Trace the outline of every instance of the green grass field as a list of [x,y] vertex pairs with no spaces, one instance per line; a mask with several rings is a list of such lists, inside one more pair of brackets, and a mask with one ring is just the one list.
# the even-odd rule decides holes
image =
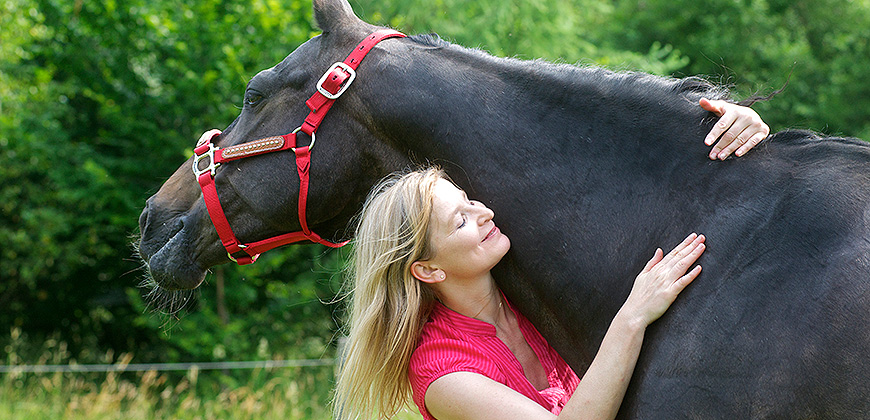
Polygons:
[[[0,419],[30,420],[71,419],[204,419],[250,419],[277,420],[332,419],[329,403],[334,375],[333,366],[313,367],[245,370],[229,372],[200,372],[195,369],[182,373],[135,372],[123,373],[5,373],[0,375]],[[402,420],[420,419],[419,414],[405,411],[395,418]]]

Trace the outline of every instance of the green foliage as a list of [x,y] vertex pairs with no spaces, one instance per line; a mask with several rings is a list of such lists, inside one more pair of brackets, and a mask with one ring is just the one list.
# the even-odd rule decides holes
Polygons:
[[445,38],[465,46],[480,48],[499,56],[512,56],[525,59],[543,58],[552,61],[598,65],[620,70],[628,69],[645,71],[661,75],[668,75],[684,67],[689,62],[667,43],[654,43],[641,50],[620,49],[597,43],[597,31],[611,19],[615,11],[614,3],[597,0],[520,0],[508,2],[490,1],[467,2],[458,0],[411,0],[388,2],[376,0],[358,0],[352,2],[357,13],[369,22],[395,27],[408,33],[436,32]]
[[759,111],[774,129],[794,127],[815,129],[826,133],[870,138],[870,120],[866,117],[870,105],[870,79],[864,75],[870,66],[870,0],[758,0],[703,2],[684,0],[626,0],[620,2],[608,32],[622,34],[600,40],[615,48],[644,49],[657,42],[673,45],[689,59],[689,65],[682,71],[686,74],[705,74],[716,80],[735,85],[738,93],[745,96],[759,92],[765,94],[772,92],[790,80],[786,91],[768,103],[758,105]]
[[[156,2],[143,0],[92,2],[53,0],[25,0],[0,2],[0,31],[2,60],[0,64],[0,176],[4,181],[0,189],[0,308],[0,327],[19,326],[37,339],[58,330],[76,354],[97,346],[135,352],[142,357],[163,357],[158,345],[165,340],[157,334],[161,323],[145,321],[138,293],[138,265],[128,244],[144,201],[175,168],[187,158],[198,133],[209,127],[225,126],[237,115],[244,84],[254,73],[281,60],[290,51],[313,35],[309,2],[241,1]],[[302,265],[310,272],[310,261],[321,249],[300,247],[283,254],[286,260],[298,261],[294,271],[282,272],[289,288]],[[242,272],[228,271],[227,284],[241,283]],[[191,346],[172,343],[172,347],[189,357]],[[256,308],[266,313],[277,308]]]
[[[224,266],[216,268],[205,284],[198,291],[196,301],[188,311],[177,318],[155,315],[137,318],[136,324],[154,330],[163,328],[164,332],[158,336],[168,347],[162,357],[171,360],[244,360],[326,358],[334,357],[333,334],[337,327],[332,313],[335,308],[334,299],[340,285],[341,252],[327,252],[321,247],[306,246],[292,248],[282,253],[263,254],[256,264],[244,267]],[[138,309],[145,311],[145,303],[138,298],[138,291],[130,291],[130,297]],[[219,298],[220,282],[224,282],[225,298]]]

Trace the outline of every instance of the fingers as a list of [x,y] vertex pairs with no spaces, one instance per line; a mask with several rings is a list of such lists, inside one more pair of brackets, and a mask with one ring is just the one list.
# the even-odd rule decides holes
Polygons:
[[755,111],[750,108],[722,101],[710,101],[703,98],[699,103],[703,109],[716,113],[720,118],[705,138],[705,144],[709,146],[716,142],[709,154],[710,159],[717,160],[723,160],[733,153],[737,156],[741,156],[758,144],[769,134],[769,128],[761,119]]
[[674,261],[678,261],[687,255],[699,245],[705,241],[705,237],[703,235],[699,235],[695,233],[691,233],[678,245],[662,259],[664,264],[668,264]]
[[642,271],[644,272],[648,272],[657,264],[662,260],[663,256],[663,252],[661,248],[657,248],[652,259],[648,261],[648,262]]
[[657,249],[653,257],[636,279],[628,298],[623,308],[630,318],[639,320],[648,325],[662,315],[667,310],[677,297],[701,272],[701,266],[696,266],[689,270],[705,250],[705,236],[692,233],[669,253],[663,257],[661,248]]
[[[679,274],[686,273],[690,266],[696,262],[706,249],[706,245],[702,242],[693,241],[694,247],[688,248],[688,247],[678,255],[679,259],[676,260],[673,265],[675,272]],[[702,236],[698,238],[704,238]]]
[[743,155],[767,137],[769,133],[769,128],[763,131],[759,131],[752,135],[749,140],[738,149],[734,154],[739,157]]
[[712,112],[721,117],[724,113],[724,106],[723,108],[724,101],[718,101],[720,100],[713,101],[706,98],[702,98],[699,102],[700,107],[707,111]]
[[702,268],[699,264],[686,274],[678,279],[673,285],[673,288],[676,293],[680,293],[686,287],[702,272]]
[[689,271],[689,267],[697,261],[706,249],[705,240],[705,236],[692,233],[657,264],[645,271],[654,271],[653,275],[659,277],[666,286],[677,285],[676,293],[678,293],[696,277],[700,272],[700,265]]
[[711,159],[716,160],[716,159],[723,160],[725,159],[733,153],[735,149],[745,144],[751,134],[747,132],[747,127],[741,125],[739,121],[735,121],[722,136],[710,152]]
[[720,118],[705,138],[705,145],[711,146],[718,139],[729,129],[736,119],[736,114],[727,115],[726,108],[727,103],[723,101],[711,101],[704,98],[699,103],[703,109],[715,113]]

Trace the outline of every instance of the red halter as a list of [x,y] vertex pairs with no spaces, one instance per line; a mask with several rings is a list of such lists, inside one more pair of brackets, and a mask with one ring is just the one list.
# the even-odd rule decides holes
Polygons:
[[[306,240],[332,247],[341,247],[350,241],[335,243],[325,240],[308,228],[306,216],[306,206],[309,182],[310,153],[315,143],[315,132],[336,99],[344,93],[356,76],[355,70],[367,53],[379,42],[387,38],[406,37],[403,33],[383,28],[366,37],[343,62],[333,63],[317,84],[317,91],[306,103],[311,111],[300,127],[285,135],[265,138],[221,149],[214,145],[213,140],[221,133],[216,130],[212,136],[203,135],[194,151],[193,171],[201,187],[207,210],[230,259],[241,265],[253,263],[262,252],[291,243]],[[216,168],[225,162],[285,150],[293,150],[300,182],[298,205],[298,215],[302,230],[247,244],[241,243],[233,232],[221,206],[214,182]],[[296,134],[300,130],[311,138],[309,146],[296,147]]]

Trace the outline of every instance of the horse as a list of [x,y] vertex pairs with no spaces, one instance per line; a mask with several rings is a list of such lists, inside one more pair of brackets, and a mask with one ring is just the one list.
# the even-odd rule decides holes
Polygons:
[[[334,243],[348,238],[349,227],[371,187],[386,174],[424,163],[440,163],[459,186],[494,210],[496,221],[514,244],[493,272],[500,288],[581,376],[591,363],[609,323],[629,293],[633,280],[657,247],[671,247],[692,231],[706,234],[708,249],[699,262],[705,269],[662,318],[651,325],[619,414],[620,419],[695,418],[866,418],[870,412],[870,286],[870,147],[858,139],[828,138],[803,130],[776,132],[743,158],[711,161],[702,140],[716,119],[696,105],[701,97],[729,99],[729,91],[697,78],[667,78],[641,73],[497,57],[443,41],[433,34],[385,39],[372,48],[316,133],[310,144],[309,178],[302,180],[290,149],[210,166],[219,202],[235,236],[247,243],[301,229],[316,233]],[[377,29],[355,16],[346,0],[314,0],[315,17],[323,32],[297,48],[279,64],[254,76],[246,87],[245,104],[237,119],[210,141],[223,150],[293,131],[310,112],[304,100],[320,87],[322,73]],[[140,217],[139,250],[157,287],[169,290],[196,288],[208,269],[242,254],[227,255],[191,167],[198,157],[185,162],[148,201]]]

